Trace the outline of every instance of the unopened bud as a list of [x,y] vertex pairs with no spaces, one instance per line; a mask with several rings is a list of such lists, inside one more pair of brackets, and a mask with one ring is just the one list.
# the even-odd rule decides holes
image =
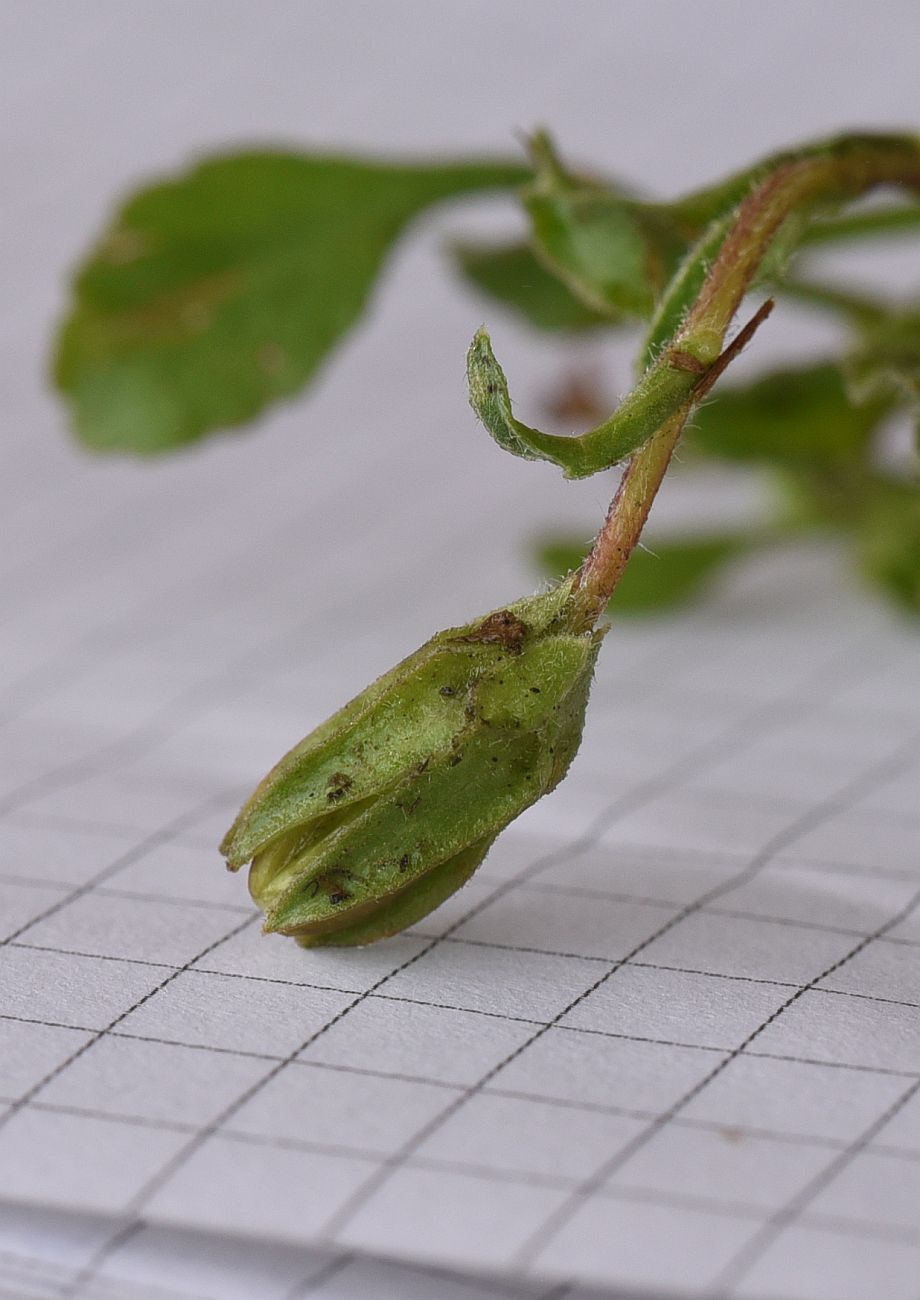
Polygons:
[[305,946],[365,944],[398,932],[427,914],[468,880],[502,828],[562,780],[579,746],[590,683],[602,632],[578,629],[568,582],[469,624],[441,632],[308,735],[267,775],[247,802],[221,846],[231,870],[251,861],[250,892],[266,915],[265,930],[293,935]]

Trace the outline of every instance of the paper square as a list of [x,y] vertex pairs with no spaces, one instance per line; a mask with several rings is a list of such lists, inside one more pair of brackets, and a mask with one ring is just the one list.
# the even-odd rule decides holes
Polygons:
[[624,1198],[598,1195],[581,1203],[571,1218],[537,1251],[537,1265],[563,1277],[577,1274],[582,1281],[602,1285],[614,1276],[620,1286],[655,1289],[668,1288],[692,1293],[705,1290],[758,1229],[758,1220],[699,1209],[649,1203],[632,1203]]
[[191,1223],[221,1233],[284,1238],[301,1243],[320,1234],[326,1222],[372,1174],[375,1164],[354,1155],[308,1152],[245,1140],[218,1133],[206,1139],[155,1193],[144,1210],[149,1221],[178,1225]]
[[709,1129],[670,1124],[658,1132],[615,1171],[609,1183],[627,1195],[634,1191],[669,1198],[695,1198],[727,1210],[778,1211],[836,1158],[838,1152],[829,1147],[763,1137],[727,1126]]
[[98,1041],[55,1078],[41,1093],[41,1103],[195,1127],[208,1124],[229,1104],[267,1072],[267,1062],[253,1058],[108,1035]]
[[529,887],[536,889],[551,886],[560,890],[583,889],[646,900],[681,905],[696,901],[714,887],[737,875],[745,864],[740,858],[729,858],[704,853],[685,853],[675,849],[600,843],[578,854],[553,863],[534,877]]
[[488,1084],[489,1091],[510,1092],[589,1105],[653,1113],[664,1110],[697,1085],[724,1059],[724,1054],[693,1048],[632,1041],[552,1027],[500,1070]]
[[33,886],[23,882],[16,882],[0,879],[0,943],[24,932],[31,934],[32,922],[48,909],[56,907],[69,892],[68,886]]
[[689,915],[644,950],[643,959],[658,965],[792,984],[803,984],[817,977],[854,947],[854,937],[764,920],[722,915],[712,912],[700,911]]
[[910,881],[883,878],[858,872],[848,873],[805,866],[770,866],[721,895],[712,906],[712,910],[746,912],[765,917],[849,930],[860,935],[871,933],[906,906],[916,891],[916,884]]
[[904,1091],[904,1080],[893,1075],[835,1068],[829,1065],[762,1058],[744,1054],[735,1058],[684,1107],[682,1114],[735,1129],[771,1132],[841,1142],[852,1142],[886,1111]]
[[859,1228],[869,1225],[912,1233],[916,1232],[920,1202],[920,1162],[897,1155],[873,1151],[861,1151],[811,1200],[807,1208],[809,1218],[828,1217],[845,1230],[848,1222]]
[[253,925],[220,944],[194,965],[198,969],[314,987],[329,988],[357,993],[366,991],[421,952],[427,946],[426,941],[418,937],[406,935],[363,948],[305,950],[285,935],[259,935],[257,926]]
[[416,962],[395,974],[382,989],[386,994],[412,998],[425,1002],[538,1021],[549,1021],[602,976],[603,966],[594,961],[447,942],[427,952]]
[[891,1118],[874,1138],[872,1146],[880,1148],[891,1148],[899,1151],[920,1154],[920,1092],[913,1095]]
[[752,1045],[752,1051],[808,1058],[851,1066],[920,1072],[920,1039],[917,1008],[828,993],[818,988],[806,992],[778,1018],[770,1024]]
[[10,1118],[0,1130],[0,1165],[4,1170],[4,1193],[8,1198],[56,1206],[79,1206],[87,1213],[120,1213],[151,1177],[189,1140],[187,1134],[117,1121],[26,1108]]
[[777,861],[799,860],[853,867],[893,874],[902,874],[914,880],[920,879],[920,854],[917,849],[920,838],[920,824],[897,822],[883,813],[858,808],[842,812],[805,832],[784,849]]
[[894,943],[882,938],[867,945],[850,960],[822,981],[818,987],[857,993],[861,995],[915,1003],[920,1009],[920,945]]
[[0,949],[0,987],[4,992],[4,1013],[22,1018],[91,1029],[105,1028],[158,985],[168,973],[161,968],[64,953],[46,952],[12,945]]
[[340,1244],[459,1267],[466,1265],[501,1268],[511,1263],[518,1248],[560,1202],[564,1192],[504,1181],[492,1181],[471,1175],[402,1167],[389,1177],[335,1236]]
[[445,1086],[362,1073],[337,1070],[300,1061],[280,1071],[233,1115],[227,1125],[233,1131],[255,1136],[350,1150],[367,1155],[382,1157],[392,1155],[456,1100],[459,1092]]
[[673,789],[646,801],[640,808],[621,817],[600,839],[607,848],[622,845],[641,845],[749,856],[759,851],[795,818],[805,805],[784,801],[772,801],[750,796],[744,798],[698,790]]
[[868,1297],[883,1297],[887,1300],[917,1300],[917,1280],[920,1275],[920,1250],[908,1244],[890,1240],[874,1240],[870,1237],[823,1228],[793,1224],[772,1241],[735,1288],[737,1295],[745,1300],[762,1300],[767,1295],[773,1300],[840,1300],[864,1300]]
[[619,969],[559,1022],[565,1026],[698,1046],[734,1049],[789,997],[789,988],[688,972],[627,965]]
[[612,961],[620,960],[639,947],[667,923],[676,912],[676,908],[641,902],[623,901],[607,897],[517,889],[503,895],[456,931],[455,938],[563,953]]
[[105,884],[96,891],[97,895],[108,892],[152,895],[165,900],[186,900],[211,906],[222,906],[245,912],[253,909],[243,874],[228,872],[214,846],[209,850],[175,841],[152,845],[141,857],[129,862],[107,879]]
[[122,834],[75,827],[60,827],[24,824],[11,820],[0,825],[0,862],[4,871],[17,876],[30,877],[72,887],[80,887],[94,878],[126,854],[133,842]]
[[469,1098],[433,1131],[414,1153],[414,1161],[445,1161],[466,1166],[473,1172],[491,1169],[526,1181],[531,1178],[577,1182],[588,1177],[642,1130],[644,1121],[612,1113],[481,1092]]
[[91,1034],[87,1031],[32,1022],[0,1019],[0,1099],[15,1101],[67,1059],[90,1039]]
[[237,913],[148,898],[124,898],[89,893],[75,899],[44,920],[29,928],[22,938],[30,943],[99,956],[109,956],[179,967],[241,923]]
[[278,1057],[290,1054],[344,1009],[352,999],[350,994],[188,971],[177,976],[118,1026],[123,1033],[164,1039],[170,1042]]
[[532,1024],[477,1013],[391,999],[382,990],[352,1008],[304,1051],[303,1060],[338,1066],[364,1068],[385,1074],[411,1076],[459,1085],[473,1085],[526,1042],[535,1030]]

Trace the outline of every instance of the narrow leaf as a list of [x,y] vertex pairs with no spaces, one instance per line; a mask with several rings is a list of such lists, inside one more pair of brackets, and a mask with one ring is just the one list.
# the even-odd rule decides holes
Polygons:
[[90,447],[156,453],[252,418],[269,403],[298,391],[362,312],[387,252],[411,218],[431,203],[468,192],[517,185],[528,175],[526,169],[497,161],[435,165],[392,165],[341,158],[265,152],[212,157],[183,175],[140,191],[122,207],[75,278],[73,306],[60,331],[54,361],[54,378],[70,404],[77,433]]
[[643,202],[609,185],[568,172],[558,160],[548,139],[541,134],[531,143],[537,177],[522,195],[530,219],[536,255],[588,306],[601,313],[613,312],[643,319],[650,316],[657,299],[686,250],[686,235],[671,217],[666,206]]
[[920,203],[906,202],[888,206],[874,206],[866,210],[813,222],[803,237],[803,245],[827,245],[869,240],[875,238],[888,238],[893,235],[914,235],[920,232]]
[[492,350],[488,333],[482,327],[474,337],[468,352],[467,365],[470,404],[486,429],[503,449],[526,460],[543,459],[561,467],[568,478],[583,478],[609,468],[643,445],[665,422],[692,402],[693,391],[700,379],[700,374],[672,367],[665,357],[652,367],[606,421],[576,437],[564,437],[546,433],[522,423],[514,417],[506,377]]
[[582,332],[619,323],[623,317],[612,309],[602,312],[587,306],[555,275],[539,262],[526,242],[491,246],[460,244],[453,245],[452,254],[462,273],[477,289],[523,316],[532,326],[545,331]]

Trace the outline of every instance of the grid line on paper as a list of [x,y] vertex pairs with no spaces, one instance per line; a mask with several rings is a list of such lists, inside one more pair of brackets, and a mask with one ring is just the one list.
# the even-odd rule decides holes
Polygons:
[[[331,1218],[324,1231],[333,1240],[367,1200],[376,1193],[393,1172],[444,1120],[531,1045],[637,955],[705,904],[755,873],[774,855],[805,831],[842,805],[838,796],[800,818],[779,834],[729,883],[717,886],[684,908],[622,959],[562,1010],[554,1020],[536,1030],[533,1036],[497,1065],[448,1110],[410,1140],[398,1155],[384,1166]],[[532,1244],[542,1246],[558,1221],[555,1215],[551,1222],[541,1225],[518,1255],[517,1264],[527,1267],[534,1252]],[[869,783],[881,779],[913,753],[916,742],[912,736],[910,743],[894,758],[878,764]],[[855,785],[863,790],[867,778],[863,777]],[[916,905],[912,902],[904,915]],[[464,921],[477,910],[473,908]],[[890,928],[894,921],[882,928]],[[868,938],[856,950],[864,946]]]
[[[791,1225],[820,1191],[837,1177],[871,1141],[920,1091],[920,1079],[913,1084],[862,1134],[849,1146],[841,1152],[809,1183],[780,1210],[769,1219],[726,1267],[715,1283],[729,1292],[747,1273],[756,1260],[787,1226]],[[902,1234],[902,1239],[920,1240],[920,1233]]]
[[[575,1191],[572,1196],[527,1242],[520,1253],[519,1263],[526,1264],[549,1243],[576,1211],[581,1200],[601,1186],[678,1113],[705,1089],[773,1023],[801,998],[809,989],[854,958],[872,942],[913,912],[920,903],[920,890],[914,897],[895,917],[891,918],[874,934],[866,937],[848,953],[809,982],[799,988],[708,1074],[669,1109],[650,1123],[635,1139],[604,1164],[591,1179]],[[917,1090],[913,1084],[904,1095],[904,1102]]]
[[[154,1119],[128,1114],[33,1100],[30,1104],[35,1109],[51,1113],[83,1116],[136,1127],[191,1133],[197,1132],[195,1125]],[[493,1086],[489,1090],[491,1094],[511,1099],[540,1101],[552,1107],[594,1111],[649,1121],[657,1118],[654,1111],[618,1106],[600,1106],[530,1093],[526,1094]],[[353,1146],[336,1146],[292,1139],[271,1139],[226,1128],[226,1135],[236,1140],[271,1146],[287,1147],[309,1151],[344,1151],[369,1159],[376,1159],[375,1153],[361,1150]],[[336,1066],[316,1061],[310,1067],[420,1083],[449,1092],[456,1092],[456,1086],[419,1075],[382,1074],[352,1066]],[[748,1126],[743,1131],[753,1136],[775,1141],[813,1144],[832,1150],[840,1148],[842,1143],[830,1139],[800,1136],[793,1138],[786,1134],[765,1128],[752,1128]],[[895,1158],[911,1162],[920,1162],[920,1152],[874,1142],[872,1148]],[[725,1127],[713,1121],[674,1115],[669,1122],[719,1132]],[[817,1064],[801,1058],[779,1057],[767,1054],[754,1054],[770,1059],[790,1060],[800,1064]],[[907,1080],[916,1077],[903,1072],[889,1072]],[[667,1046],[662,1040],[638,1040],[645,1041]],[[534,1175],[516,1175],[529,1181]],[[719,1049],[698,1048],[693,1050],[714,1051]],[[448,1166],[450,1162],[441,1160],[440,1165]],[[842,1066],[847,1069],[866,1067]],[[414,1157],[415,1162],[421,1163],[420,1157]],[[267,1060],[279,1058],[258,1057]]]
[[[436,998],[413,997],[385,987],[399,972],[408,970],[434,951],[480,950],[486,958],[504,951],[568,963],[583,962],[586,970],[593,966],[600,970],[612,964],[615,970],[628,963],[650,971],[665,972],[682,968],[659,961],[633,962],[630,957],[679,926],[689,915],[706,910],[706,900],[732,888],[751,871],[750,863],[739,872],[728,873],[722,887],[702,893],[690,903],[674,908],[666,900],[649,900],[622,890],[615,901],[644,903],[660,909],[662,924],[638,945],[634,945],[625,959],[577,953],[566,947],[552,949],[523,943],[515,945],[484,941],[456,931],[511,892],[532,885],[546,897],[548,906],[552,908],[552,888],[541,885],[539,877],[548,862],[561,861],[600,844],[603,833],[629,814],[681,785],[683,781],[721,759],[743,750],[774,728],[794,721],[810,708],[819,713],[827,698],[847,683],[845,668],[849,669],[849,680],[857,680],[867,660],[862,648],[849,647],[832,658],[837,670],[829,673],[826,667],[790,692],[782,701],[760,705],[722,726],[716,734],[703,740],[656,773],[634,784],[590,822],[588,829],[547,858],[536,860],[489,890],[486,897],[463,913],[443,934],[437,934],[405,962],[388,971],[371,987],[361,990],[339,990],[354,997],[345,1008],[312,1032],[304,1047],[311,1044],[336,1027],[358,1007],[378,1003],[426,1007],[448,1011],[452,1009],[507,1024],[520,1024],[535,1031],[523,1048],[505,1056],[496,1068],[480,1077],[477,1083],[465,1088],[459,1107],[447,1107],[433,1122],[418,1131],[408,1145],[385,1157],[369,1149],[363,1155],[371,1169],[367,1195],[373,1196],[375,1179],[380,1187],[402,1166],[436,1175],[451,1172],[472,1176],[469,1167],[412,1153],[471,1097],[486,1089],[489,1080],[509,1062],[522,1055],[529,1045],[554,1026],[574,1037],[591,1035],[608,1041],[633,1042],[666,1047],[674,1041],[670,1038],[611,1032],[599,1027],[558,1024],[568,1008],[553,1016],[518,1016],[487,1007],[464,1008]],[[312,1151],[329,1152],[333,1147],[268,1139],[249,1134],[239,1135],[228,1123],[242,1105],[289,1065],[302,1064],[294,1059],[303,1048],[298,1048],[292,1055],[258,1054],[266,1063],[266,1073],[252,1088],[245,1090],[208,1125],[190,1128],[188,1144],[156,1173],[135,1198],[134,1205],[138,1211],[160,1186],[167,1186],[173,1176],[212,1135],[223,1132],[227,1139],[258,1147],[296,1149],[308,1157]],[[77,898],[97,890],[99,895],[142,906],[166,900],[167,895],[119,889],[117,883],[109,884],[132,853],[143,857],[147,838],[154,847],[156,840],[146,836],[117,861],[59,900],[41,915],[51,917]],[[311,985],[306,981],[288,981],[252,972],[209,971],[195,955],[182,965],[110,954],[86,953],[99,960],[168,971],[167,984],[179,975],[203,978],[203,992],[209,978],[217,978],[332,989],[334,985]],[[63,1073],[102,1038],[121,1039],[178,1044],[178,1040],[121,1031],[115,1027],[132,1012],[133,1006],[93,1037],[85,1047],[39,1080],[37,1088],[20,1100],[23,1109],[31,1108],[37,1112],[74,1113],[80,1108],[56,1107],[39,1099],[42,1087]],[[778,931],[792,927],[801,931],[849,936],[859,933],[846,927],[805,923],[748,913],[740,908],[721,908],[717,911],[727,925],[746,917]],[[84,951],[75,943],[69,948],[9,937],[8,948],[23,951],[43,951],[78,954]],[[828,815],[827,811],[846,808],[847,799],[839,795],[809,808],[804,815],[804,825]],[[517,1182],[514,1173],[483,1166],[474,1168],[473,1174],[485,1185]],[[784,981],[699,971],[714,978],[735,979],[752,987],[783,987]],[[109,1241],[87,1268],[84,1281],[89,1284],[104,1261],[117,1249],[117,1242]],[[94,774],[98,770],[92,760],[82,761],[66,771],[66,781]],[[218,701],[233,680],[231,675],[217,673],[207,694]],[[201,809],[176,830],[173,825],[168,832],[169,840],[190,838]],[[39,808],[39,814],[14,814],[10,821],[54,821],[54,814]],[[721,1054],[723,1049],[699,1043],[676,1044],[699,1055],[709,1050]],[[559,1185],[561,1190],[571,1186],[571,1181],[551,1180],[531,1174],[526,1176],[531,1183]],[[598,984],[593,983],[570,1005],[579,1005]],[[133,1007],[148,1003],[163,987],[159,985]],[[23,936],[40,918],[36,916],[16,933]],[[226,793],[211,797],[215,806],[228,797]],[[886,761],[893,771],[899,760],[897,754]],[[355,1146],[343,1149],[353,1158],[359,1152]],[[224,940],[219,940],[204,951],[215,951]],[[662,1205],[670,1202],[663,1193],[657,1198]],[[117,1123],[119,1118],[106,1114],[107,1121]],[[203,1051],[223,1050],[200,1045]],[[181,906],[186,901],[176,897],[173,902]],[[162,729],[163,738],[168,738],[169,727]],[[284,634],[275,639],[280,646],[284,640]],[[708,860],[711,855],[701,852],[700,857]],[[584,897],[591,897],[590,890],[583,890]],[[501,1088],[490,1090],[500,1096]],[[369,1070],[364,1077],[375,1078]],[[339,1213],[349,1210],[346,1203]],[[884,998],[871,999],[881,1004]],[[883,762],[878,770],[887,770]],[[801,817],[794,824],[803,825]],[[167,833],[165,828],[155,835]]]
[[[568,851],[576,853],[580,845],[590,845],[601,831],[614,821],[623,808],[632,806],[668,786],[669,777],[651,780],[640,793],[617,801],[600,815],[595,824]],[[491,891],[488,898],[469,910],[442,935],[437,937],[428,945],[406,962],[405,966],[415,963],[432,948],[451,937],[454,931],[490,903],[542,868],[545,863],[541,860],[532,866],[519,873],[508,882],[501,884]],[[701,746],[701,754],[709,758],[726,752],[726,741]],[[691,769],[700,762],[699,754],[695,760],[680,759],[672,766],[670,779],[686,770],[689,764]],[[744,743],[747,729],[734,726],[729,728],[727,747],[731,753],[732,741]],[[769,719],[775,720],[779,714],[774,704],[769,710],[758,708],[755,712],[756,717],[765,722]],[[381,978],[378,983],[361,995],[362,1000],[373,994],[397,972],[392,972]],[[323,1033],[352,1007],[348,1008],[316,1032]],[[709,891],[704,897],[707,902],[710,896],[717,896],[724,890]],[[747,874],[753,869],[749,866],[737,874],[739,878]],[[879,767],[886,772],[892,763],[890,759]],[[790,704],[791,709],[797,705],[801,710],[801,703],[796,692],[795,704]],[[660,932],[670,929],[677,921],[673,919]],[[693,909],[703,904],[698,901],[688,906]],[[814,684],[810,682],[811,690],[814,691]],[[838,806],[835,799],[831,806]],[[396,971],[404,969],[401,965]],[[551,855],[550,861],[557,855]]]
[[[95,1031],[89,1040],[35,1083],[29,1090],[11,1104],[9,1110],[0,1116],[0,1129],[9,1122],[17,1112],[29,1105],[34,1098],[55,1078],[82,1056],[113,1028],[164,988],[188,967],[195,958],[191,958],[185,966],[172,969],[166,977],[125,1010],[120,1013],[113,1021],[102,1029]],[[205,955],[212,948],[251,925],[255,917],[248,917],[195,956]]]
[[35,925],[53,915],[75,900],[93,891],[97,884],[115,875],[125,867],[137,861],[153,849],[167,843],[189,824],[200,818],[202,814],[215,804],[216,798],[212,795],[192,808],[181,813],[166,826],[149,834],[138,844],[117,857],[83,884],[75,887],[48,907],[41,910],[22,925],[0,940],[0,947],[10,945]]
[[[81,1300],[178,1300],[182,1290],[127,1281],[149,1229],[142,1218],[117,1217],[149,1174],[165,1170],[175,1148],[157,1144],[156,1089],[131,1092],[131,1062],[162,1062],[153,1084],[168,1084],[168,1063],[185,1061],[192,1078],[234,1078],[208,1112],[189,1110],[181,1141],[212,1126],[201,1146],[160,1189],[173,1197],[147,1205],[148,1218],[201,1217],[190,1190],[199,1157],[222,1149],[266,1175],[259,1184],[272,1194],[271,1170],[288,1169],[295,1185],[328,1176],[329,1211],[345,1206],[337,1178],[359,1147],[365,1154],[362,1177],[379,1169],[385,1180],[351,1222],[349,1246],[318,1270],[305,1254],[286,1300],[359,1288],[361,1252],[373,1251],[389,1206],[397,1229],[424,1216],[425,1202],[405,1198],[406,1187],[428,1190],[428,1202],[443,1198],[446,1220],[463,1214],[480,1197],[521,1208],[503,1220],[510,1259],[519,1229],[546,1223],[556,1195],[525,1196],[527,1180],[541,1181],[539,1158],[553,1149],[500,1143],[522,1116],[562,1114],[574,1133],[596,1134],[582,1144],[591,1160],[607,1159],[636,1129],[654,1123],[693,1081],[761,1024],[771,1025],[732,1065],[744,1062],[749,1082],[795,1079],[786,1115],[759,1103],[745,1110],[727,1088],[730,1066],[700,1095],[703,1105],[667,1121],[665,1138],[689,1133],[716,1151],[760,1150],[763,1168],[801,1174],[796,1184],[750,1179],[750,1198],[763,1197],[742,1225],[754,1240],[776,1223],[781,1250],[786,1228],[823,1221],[829,1241],[863,1233],[886,1250],[913,1249],[884,1200],[868,1204],[874,1222],[860,1222],[857,1205],[819,1195],[802,1212],[804,1189],[820,1167],[833,1189],[840,1169],[854,1173],[867,1152],[892,1152],[909,1186],[920,1152],[909,1125],[920,1059],[908,1049],[917,1026],[917,928],[899,927],[896,949],[872,940],[840,987],[803,993],[787,1015],[774,1008],[807,982],[810,970],[780,960],[734,962],[744,935],[752,949],[822,953],[815,971],[896,915],[918,880],[909,842],[916,833],[907,778],[882,801],[867,800],[863,827],[832,814],[827,835],[806,836],[791,847],[800,863],[827,872],[826,888],[802,886],[800,921],[744,911],[755,889],[684,912],[716,879],[734,879],[800,803],[813,810],[836,773],[820,771],[824,756],[848,781],[876,761],[860,749],[904,731],[906,715],[917,711],[910,694],[907,635],[811,572],[811,555],[778,582],[755,562],[699,616],[670,623],[667,632],[623,626],[616,690],[596,684],[594,716],[616,699],[633,704],[631,724],[636,737],[635,772],[615,753],[599,755],[589,777],[623,773],[627,793],[595,818],[595,790],[547,807],[535,826],[560,843],[559,860],[604,846],[604,827],[649,845],[659,881],[678,871],[684,836],[712,875],[684,878],[687,894],[671,902],[599,894],[594,913],[631,916],[608,949],[592,944],[590,894],[527,897],[528,882],[565,878],[529,862],[470,909],[470,895],[451,904],[449,933],[411,938],[368,963],[362,954],[350,965],[304,956],[300,966],[271,945],[230,941],[196,962],[215,932],[241,921],[247,908],[174,899],[188,915],[180,936],[170,936],[157,906],[174,890],[157,891],[160,847],[189,844],[201,858],[216,832],[202,820],[141,853],[136,870],[97,872],[124,850],[136,850],[205,787],[225,799],[287,735],[280,713],[315,659],[305,615],[321,623],[333,652],[319,655],[332,688],[365,661],[369,630],[389,636],[384,602],[397,593],[397,581],[387,581],[376,598],[359,579],[355,543],[374,537],[375,565],[400,565],[399,591],[411,590],[415,616],[431,601],[446,610],[438,587],[476,570],[487,530],[477,539],[477,521],[491,512],[502,526],[490,538],[524,527],[533,516],[536,478],[527,509],[517,513],[502,468],[483,479],[462,458],[420,457],[450,381],[425,339],[432,313],[463,304],[439,297],[429,260],[401,260],[410,289],[424,287],[426,305],[417,326],[415,316],[382,291],[386,330],[369,349],[359,340],[357,371],[345,356],[346,391],[360,369],[374,388],[374,404],[318,389],[309,418],[335,450],[325,458],[323,444],[304,445],[299,412],[278,408],[249,451],[246,440],[216,439],[179,463],[84,470],[48,416],[32,377],[36,339],[45,336],[53,273],[83,238],[80,214],[152,149],[163,164],[189,150],[203,122],[243,136],[256,101],[267,132],[282,133],[293,118],[285,94],[270,104],[245,66],[272,66],[279,86],[299,63],[288,22],[267,33],[259,22],[228,23],[200,77],[184,75],[206,26],[189,10],[188,40],[178,42],[168,24],[153,22],[144,76],[159,65],[178,93],[138,95],[138,63],[120,56],[133,24],[115,15],[105,31],[77,23],[76,56],[45,49],[44,25],[26,24],[23,68],[16,68],[17,116],[41,127],[49,105],[68,108],[76,131],[92,126],[97,147],[89,160],[74,158],[55,136],[48,178],[23,172],[10,212],[25,325],[10,317],[14,547],[4,557],[2,616],[13,668],[0,699],[8,812],[0,829],[37,829],[22,839],[35,849],[36,872],[55,864],[65,878],[41,892],[26,874],[0,877],[15,905],[7,926],[34,915],[0,955],[17,974],[16,997],[0,1008],[0,1056],[12,1101],[41,1085],[2,1133],[39,1133],[39,1157],[58,1132],[79,1137],[69,1154],[90,1149],[90,1138],[124,1153],[128,1165],[147,1142],[157,1159],[118,1197],[110,1191],[117,1221],[99,1229],[107,1243],[63,1272],[35,1270]],[[737,1217],[706,1200],[702,1183],[688,1187],[685,1203],[670,1182],[678,1161],[630,1166],[630,1186],[601,1187],[589,1203],[633,1224],[658,1211],[679,1229],[693,1218],[718,1228],[693,1254],[710,1268],[710,1278],[664,1276],[672,1235],[658,1234],[654,1276],[643,1279],[643,1291],[711,1294],[711,1279],[743,1257]],[[365,1127],[326,1136],[342,1139],[341,1154],[320,1161],[306,1140],[297,1151],[298,1112],[280,1105],[277,1130],[264,1112],[285,1095],[296,1096],[298,1075],[315,1087],[317,1111],[338,1088],[371,1110],[389,1096],[448,1103],[457,1091],[470,1092],[452,1118],[420,1116],[413,1135],[392,1115],[393,1143],[380,1156]],[[577,1080],[556,1073],[550,1044],[567,1060],[633,1063],[606,1093],[576,1086]],[[219,1118],[250,1080],[280,1065],[276,1078],[293,1081],[293,1092],[256,1093],[264,1107],[234,1113],[223,1129]],[[40,847],[81,827],[109,831],[109,847],[101,842],[71,867]],[[234,1006],[276,1006],[288,1038],[267,1023],[263,1037],[227,1027]],[[789,758],[803,785],[784,772],[773,809],[757,805],[759,770]],[[872,886],[843,879],[851,871],[878,880],[875,900],[850,912],[843,906],[824,916],[821,897],[871,898]],[[278,1242],[316,1232],[316,1220],[304,1209],[302,1224],[258,1218]],[[628,1259],[594,1261],[594,1280],[626,1292]],[[458,1255],[447,1231],[435,1240],[441,1258],[481,1268],[485,1243]],[[464,552],[437,516],[467,498]],[[413,485],[380,471],[395,447],[417,473]],[[291,558],[318,544],[328,571],[304,576]],[[106,83],[113,107],[84,92],[107,60],[118,70]],[[561,1165],[559,1196],[586,1182],[595,1170]],[[620,971],[608,1001],[585,988],[611,964]],[[325,1021],[305,1059],[288,1059],[292,1042]],[[693,801],[724,819],[703,833],[685,804]],[[20,1296],[26,1274],[0,1268],[0,1291]],[[664,734],[659,723],[673,712],[672,739],[653,756],[648,734]],[[839,1113],[829,1100],[827,1123],[808,1106],[809,1097],[846,1098]],[[489,999],[469,973],[477,966],[505,992]],[[796,1031],[806,1013],[831,1024],[825,1036]],[[419,380],[406,395],[402,365],[406,355],[416,355]],[[440,1053],[421,1050],[437,1028],[457,1040]],[[85,977],[104,1003],[70,995],[70,984]],[[125,807],[108,805],[106,784],[116,787],[125,767]],[[542,997],[517,995],[514,968],[525,972]],[[378,1038],[402,1034],[413,1050],[384,1052]],[[889,1294],[885,1285],[866,1288],[888,1300],[915,1300],[917,1267],[909,1296]],[[555,930],[532,919],[545,913],[576,918]],[[670,991],[687,1015],[657,1014]],[[66,1181],[44,1183],[45,1191],[75,1201]],[[775,1125],[769,1153],[748,1138]],[[561,1300],[567,1287],[542,1285],[539,1300]],[[669,1091],[641,1087],[675,1069]],[[53,971],[61,987],[51,997],[39,973]],[[657,946],[617,965],[642,939]],[[74,893],[70,881],[86,867],[95,873]],[[571,1024],[558,1015],[564,1002],[578,1007]],[[393,1248],[408,1255],[413,1244],[406,1231]],[[869,804],[893,809],[871,823]],[[693,738],[688,719],[697,718],[706,739]],[[404,595],[392,602],[398,618],[408,613]],[[511,1157],[532,1156],[514,1177]],[[116,887],[151,881],[149,893]],[[644,932],[674,920],[657,940]],[[427,1124],[432,1141],[410,1145]],[[610,871],[622,885],[637,872]],[[430,42],[429,55],[443,53],[444,40]],[[291,1163],[272,1163],[276,1146]]]
[[[276,1055],[243,1049],[201,1044],[192,1041],[114,1029],[105,1030],[108,1036],[181,1047],[194,1050],[273,1061],[285,1059]],[[418,998],[372,992],[367,995],[373,999],[452,1011],[518,1024],[551,1027],[553,1023]],[[625,1033],[587,1026],[562,1025],[555,1026],[567,1033],[685,1048],[689,1050],[711,1052],[723,1050],[714,1046],[675,1039]],[[662,971],[680,971],[739,982],[793,989],[800,987],[786,982],[770,981],[690,969],[635,962],[630,964],[643,969]],[[914,1008],[919,1004],[874,995],[843,990],[817,988],[808,991],[831,997],[850,998],[881,1004]],[[218,972],[205,971],[222,977],[327,991],[356,992],[329,986]],[[75,1029],[94,1033],[92,1026],[1,1013],[0,1019],[52,1028]],[[821,1063],[832,1069],[867,1070],[873,1073],[888,1073],[901,1077],[913,1077],[918,1071],[887,1069],[877,1065],[869,1066],[856,1063],[826,1061]],[[757,1052],[761,1056],[805,1064],[819,1063],[815,1058],[787,1053]],[[323,1068],[340,1068],[371,1076],[401,1077],[355,1066],[332,1067],[322,1061]],[[438,1083],[422,1075],[402,1076],[419,1082]],[[189,968],[181,973],[194,974],[194,968]],[[101,961],[121,959],[92,957]],[[179,974],[180,968],[166,967]],[[510,946],[509,951],[523,951]],[[129,964],[152,965],[145,962]]]

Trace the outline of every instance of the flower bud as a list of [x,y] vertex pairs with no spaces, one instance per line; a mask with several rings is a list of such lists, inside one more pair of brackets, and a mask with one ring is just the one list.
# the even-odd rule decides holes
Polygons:
[[569,582],[434,637],[308,735],[263,780],[243,808],[221,846],[231,870],[251,861],[250,892],[266,915],[265,931],[294,935],[304,946],[366,944],[397,932],[420,919],[468,880],[503,827],[562,780],[577,750],[601,632],[580,629]]

